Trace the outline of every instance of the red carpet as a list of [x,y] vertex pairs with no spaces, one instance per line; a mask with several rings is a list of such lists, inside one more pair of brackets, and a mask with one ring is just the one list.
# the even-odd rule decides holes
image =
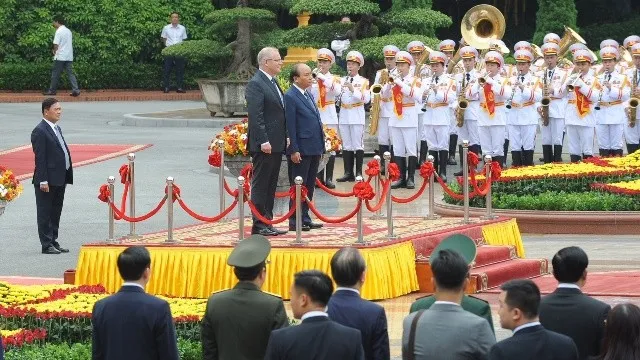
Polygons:
[[[120,144],[70,144],[69,147],[74,167],[78,167],[103,161],[128,154],[128,153],[140,151],[152,145],[150,144],[142,145]],[[20,180],[28,179],[33,175],[34,163],[34,155],[30,144],[16,148],[0,151],[0,165],[12,170],[15,176]]]
[[[633,297],[640,297],[640,271],[620,271],[618,272],[592,273],[588,273],[587,283],[582,290],[587,294],[593,296],[610,296]],[[547,275],[532,280],[540,287],[542,294],[547,294],[554,291],[557,286],[557,282],[552,275]],[[500,289],[492,289],[485,292],[494,293],[499,293]]]

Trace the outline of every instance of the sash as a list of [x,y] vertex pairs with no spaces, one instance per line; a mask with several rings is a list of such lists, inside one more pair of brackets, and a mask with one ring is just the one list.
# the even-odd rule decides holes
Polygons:
[[399,85],[394,85],[392,88],[392,95],[394,106],[394,112],[399,119],[403,118],[402,117],[403,109],[403,98],[402,89]]
[[587,115],[590,111],[590,107],[591,103],[589,99],[583,94],[579,91],[581,87],[575,87],[576,101],[576,105],[577,111],[579,115],[581,118]]
[[485,103],[483,107],[489,114],[490,117],[493,117],[495,114],[495,96],[492,90],[492,86],[490,84],[486,83],[483,87],[483,89],[485,97]]
[[320,110],[324,110],[327,104],[326,97],[327,90],[323,80],[319,79],[317,79],[318,88],[319,92],[318,102],[318,106]]

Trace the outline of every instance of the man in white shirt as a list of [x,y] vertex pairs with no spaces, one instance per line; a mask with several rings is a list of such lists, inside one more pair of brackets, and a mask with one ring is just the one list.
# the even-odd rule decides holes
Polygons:
[[[169,93],[169,77],[172,69],[175,65],[177,93],[186,93],[183,89],[183,80],[186,61],[183,57],[175,56],[164,56],[163,85],[164,93]],[[167,47],[180,43],[187,39],[187,32],[185,27],[179,23],[179,15],[176,11],[171,14],[171,23],[165,26],[162,31],[161,36],[163,43]]]
[[76,97],[80,95],[80,92],[75,74],[72,69],[73,57],[72,34],[70,30],[64,25],[66,20],[61,16],[56,16],[53,21],[53,25],[56,30],[54,36],[53,45],[54,65],[52,71],[51,82],[48,90],[42,94],[51,96],[55,95],[62,71],[66,71],[70,83],[72,87],[72,91],[70,95]]

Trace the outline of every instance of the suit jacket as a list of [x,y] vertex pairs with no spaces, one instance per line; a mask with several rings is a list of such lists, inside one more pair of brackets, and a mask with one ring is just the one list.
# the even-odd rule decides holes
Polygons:
[[492,347],[489,354],[489,360],[510,360],[514,359],[521,360],[578,360],[578,352],[575,344],[572,339],[567,336],[550,331],[539,325],[519,330],[511,337],[499,342]]
[[405,359],[409,351],[414,351],[416,360],[445,359],[449,360],[464,359],[487,359],[489,349],[497,342],[486,320],[465,310],[461,306],[445,303],[433,304],[418,320],[416,330],[415,349],[408,349],[409,336],[411,324],[418,312],[410,314],[403,321],[402,349],[403,357]]
[[[471,313],[486,319],[491,327],[491,331],[495,333],[490,306],[488,302],[484,300],[471,296],[465,295],[462,300],[461,305],[463,309]],[[410,308],[410,313],[416,312],[416,311],[429,309],[434,304],[436,300],[434,295],[417,298]]]
[[390,356],[389,339],[386,314],[383,307],[370,301],[364,300],[355,292],[348,290],[338,290],[332,295],[328,304],[328,308],[327,312],[330,319],[342,325],[360,330],[365,357],[368,360],[388,360]]
[[565,288],[558,288],[552,293],[542,298],[539,310],[539,318],[543,328],[568,336],[573,339],[578,349],[580,359],[586,359],[590,356],[594,356],[600,353],[604,332],[606,318],[611,307],[607,304],[583,294],[579,289]]
[[[56,135],[54,131],[46,121],[42,120],[33,130],[31,134],[31,139],[32,147],[35,157],[35,166],[32,184],[39,184],[45,181],[52,186],[60,186],[73,183],[73,169],[70,152],[65,141],[64,145],[69,155],[71,164],[68,170],[66,168],[64,152],[61,147]],[[63,139],[62,131],[60,130]]]
[[0,360],[4,360],[4,352],[2,340],[0,335]]
[[266,353],[265,360],[340,360],[364,360],[364,354],[359,331],[339,324],[324,316],[317,316],[306,319],[299,325],[273,331],[270,338]]
[[270,334],[273,330],[288,326],[288,320],[281,297],[261,291],[256,285],[250,282],[239,282],[234,288],[213,294],[208,301],[205,314],[201,326],[201,332],[203,351],[203,359],[208,360],[226,359],[243,360],[263,360]]
[[123,286],[120,291],[95,303],[92,316],[93,334],[93,342],[92,346],[93,360],[161,360],[179,360],[175,329],[169,305],[166,301],[145,293],[143,289],[136,286]]
[[260,152],[262,143],[270,142],[272,148],[272,152],[285,152],[287,138],[285,120],[284,105],[280,98],[278,91],[274,85],[262,71],[258,70],[247,85],[245,92],[245,98],[247,106],[248,116],[248,148],[250,152]]
[[287,150],[287,154],[292,154],[299,151],[303,155],[320,155],[325,152],[324,135],[322,124],[319,112],[315,105],[305,98],[298,88],[292,85],[285,95],[285,115],[287,130],[290,137],[290,145]]

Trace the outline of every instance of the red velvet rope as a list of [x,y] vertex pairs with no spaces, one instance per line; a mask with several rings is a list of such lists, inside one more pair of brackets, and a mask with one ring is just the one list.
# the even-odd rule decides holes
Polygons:
[[[441,178],[440,176],[436,176],[436,178],[439,183],[443,189],[448,195],[457,200],[464,200],[464,195],[453,192],[448,186]],[[470,193],[470,198],[472,197]]]
[[211,166],[216,167],[220,167],[221,165],[221,157],[220,150],[217,146],[213,149],[212,154],[210,154],[208,158],[208,162]]
[[236,196],[237,194],[232,190],[231,189],[226,181],[226,179],[223,180],[224,186],[224,187],[227,193],[232,196]]
[[380,210],[386,200],[386,197],[390,188],[390,182],[388,179],[386,182],[382,182],[383,186],[382,193],[379,202],[375,206],[371,206],[369,200],[366,200],[365,203],[366,208],[371,212],[376,212]]
[[480,189],[477,184],[476,175],[475,177],[475,172],[471,172],[471,183],[474,189],[474,194],[476,194],[482,196],[486,196],[491,186],[492,181],[491,177],[485,180],[485,185],[484,189]]
[[408,198],[400,198],[393,196],[392,197],[392,201],[396,202],[397,203],[407,203],[411,202],[415,200],[422,195],[427,186],[428,182],[428,180],[423,178],[423,182],[419,190],[415,194]]
[[256,216],[257,219],[266,224],[271,225],[280,223],[285,221],[291,217],[295,212],[296,209],[294,205],[283,217],[276,219],[269,219],[265,218],[262,214],[260,214],[253,203],[254,202],[248,201],[248,204],[250,208],[252,213]]
[[129,183],[130,181],[130,177],[129,179],[130,173],[128,164],[124,164],[120,167],[119,172],[119,173],[121,177],[121,183],[124,184]]
[[[177,184],[174,183],[172,187],[173,198],[173,202],[174,202],[180,197],[181,193],[180,189]],[[168,195],[168,186],[165,186],[165,195]]]
[[159,203],[155,208],[148,213],[142,216],[132,218],[121,212],[116,207],[111,201],[107,201],[113,210],[116,217],[124,220],[128,222],[140,222],[148,219],[155,215],[163,206],[167,199],[166,195]]
[[[296,185],[292,185],[287,193],[286,193],[289,198],[293,201],[295,201],[296,197]],[[301,185],[301,196],[303,199],[307,197],[308,193],[308,189],[303,185]]]
[[[127,181],[124,188],[123,194],[121,199],[121,203],[120,212],[124,214],[125,213],[126,205],[126,201],[128,194],[130,183]],[[121,220],[120,216],[119,218],[114,212],[114,216],[115,220]]]
[[318,187],[326,192],[331,195],[339,197],[350,197],[354,196],[354,194],[353,189],[351,192],[347,193],[343,193],[335,191],[326,187],[320,180],[316,178],[316,184]]
[[353,211],[343,217],[339,218],[328,218],[322,215],[317,209],[312,202],[307,199],[306,200],[310,210],[315,214],[318,219],[326,223],[341,223],[346,221],[356,215],[360,209],[362,201],[360,199],[357,204],[357,205]]
[[188,207],[180,197],[179,197],[177,201],[185,212],[194,218],[201,221],[208,222],[216,222],[220,220],[230,213],[237,204],[238,200],[237,199],[228,207],[224,211],[218,215],[213,217],[207,217],[196,213]]
[[[111,195],[107,184],[104,184],[100,186],[98,198],[104,203],[110,202],[110,197]],[[129,182],[125,182],[125,187],[122,198],[121,206],[121,210],[119,210],[119,213],[125,213],[125,208],[126,200],[129,188]],[[114,219],[121,220],[121,218],[114,211]]]

